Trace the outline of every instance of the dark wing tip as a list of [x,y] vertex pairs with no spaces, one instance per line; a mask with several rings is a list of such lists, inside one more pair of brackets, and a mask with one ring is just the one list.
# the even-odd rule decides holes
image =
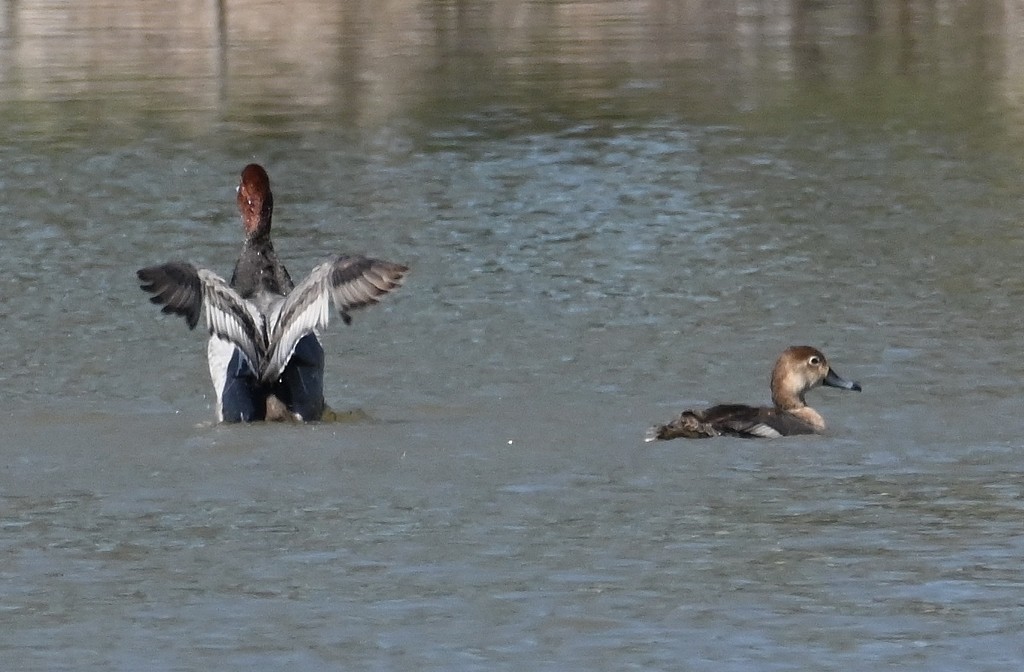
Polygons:
[[345,324],[351,324],[351,317],[349,311],[378,303],[382,297],[400,287],[409,271],[409,267],[396,263],[358,256],[349,256],[341,255],[333,263],[330,270],[330,283],[333,300]]
[[135,273],[141,282],[140,289],[155,295],[149,298],[152,303],[163,306],[161,313],[181,315],[185,319],[190,329],[194,329],[198,323],[202,307],[202,297],[201,282],[196,267],[184,262],[172,262],[140,269]]
[[331,281],[332,286],[337,286],[363,278],[369,279],[376,284],[380,283],[379,289],[384,293],[401,285],[410,269],[406,265],[365,257],[341,255],[332,264]]

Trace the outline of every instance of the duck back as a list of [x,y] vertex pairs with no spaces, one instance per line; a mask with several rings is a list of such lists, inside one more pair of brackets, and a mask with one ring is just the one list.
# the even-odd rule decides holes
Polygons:
[[740,404],[721,404],[702,410],[686,410],[678,418],[667,424],[653,427],[647,433],[646,440],[685,438],[710,438],[718,436],[732,436],[742,438],[770,438],[815,433],[814,427],[799,417],[772,407],[759,407]]

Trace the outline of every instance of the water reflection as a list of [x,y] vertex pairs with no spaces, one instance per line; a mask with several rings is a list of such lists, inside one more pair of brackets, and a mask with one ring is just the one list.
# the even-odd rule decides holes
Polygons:
[[1021,97],[1020,72],[1024,57],[1018,36],[1024,33],[1024,11],[1011,1],[947,2],[926,1],[821,3],[808,0],[708,2],[666,0],[601,2],[366,2],[195,0],[178,3],[111,2],[59,3],[4,1],[0,72],[2,113],[45,131],[48,121],[37,105],[57,106],[65,128],[77,117],[111,117],[142,125],[171,120],[192,133],[224,121],[277,131],[330,127],[373,127],[409,119],[428,123],[504,107],[575,118],[682,115],[700,120],[771,108],[783,97],[805,95],[812,110],[814,99],[843,97],[855,111],[868,105],[877,112],[899,104],[954,105],[976,111]]
[[[450,670],[673,669],[1015,669],[1020,657],[1022,453],[1020,407],[1021,224],[1021,10],[1018,2],[547,2],[53,3],[0,1],[0,121],[2,125],[0,285],[0,383],[8,396],[0,418],[1,654],[28,669],[383,669]],[[275,183],[278,253],[299,274],[336,249],[381,254],[413,265],[409,288],[347,329],[327,329],[329,401],[338,409],[364,408],[379,421],[329,426],[212,427],[203,337],[157,315],[137,287],[133,269],[178,255],[229,274],[241,240],[232,193],[240,167],[253,160],[266,164]],[[785,344],[818,342],[866,387],[855,403],[819,396],[834,433],[805,442],[642,445],[643,428],[689,405],[763,398],[765,369]]]

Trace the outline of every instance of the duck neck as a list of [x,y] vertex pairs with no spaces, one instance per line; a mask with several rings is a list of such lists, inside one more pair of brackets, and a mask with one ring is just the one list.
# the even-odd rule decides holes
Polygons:
[[778,385],[772,385],[772,401],[776,408],[788,412],[793,412],[807,407],[803,394]]
[[245,247],[249,248],[272,247],[271,240],[271,223],[272,215],[270,211],[266,210],[258,216],[255,222],[245,222]]
[[781,411],[797,417],[806,422],[819,432],[825,430],[825,423],[823,417],[811,407],[807,406],[802,393],[779,387],[773,390],[772,400],[776,408]]
[[273,245],[268,227],[266,230],[257,231],[246,237],[243,244],[242,255],[251,254],[264,255],[273,252]]
[[822,416],[811,407],[805,405],[799,408],[788,410],[786,412],[803,420],[813,427],[818,432],[822,432],[825,428],[825,422]]
[[252,229],[245,238],[241,252],[236,263],[230,284],[244,298],[250,298],[259,292],[264,291],[283,296],[293,289],[293,284],[286,270],[277,258],[270,234],[269,216],[265,222],[261,221],[260,225]]

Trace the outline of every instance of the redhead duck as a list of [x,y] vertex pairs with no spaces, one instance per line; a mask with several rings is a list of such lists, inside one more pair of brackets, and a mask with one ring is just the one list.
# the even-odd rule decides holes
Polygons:
[[748,438],[773,438],[792,435],[822,433],[825,429],[825,422],[821,415],[805,403],[804,395],[808,391],[820,385],[849,390],[862,391],[859,383],[845,380],[835,373],[822,353],[811,346],[793,346],[785,350],[776,362],[772,372],[771,385],[773,407],[756,407],[739,404],[726,404],[714,406],[705,410],[687,410],[669,424],[651,427],[645,437],[645,441],[664,440],[679,438],[706,438],[724,435]]
[[142,290],[152,293],[151,302],[163,306],[162,313],[182,315],[192,330],[203,313],[211,337],[208,346],[209,369],[217,397],[217,421],[234,422],[265,420],[320,420],[324,412],[323,384],[324,354],[316,332],[329,324],[329,298],[347,325],[352,321],[349,311],[375,304],[385,295],[401,286],[409,269],[405,265],[358,256],[341,255],[316,267],[296,286],[275,252],[270,236],[273,201],[268,174],[261,166],[252,163],[244,168],[236,195],[246,238],[229,283],[211,271],[179,260],[138,270]]

